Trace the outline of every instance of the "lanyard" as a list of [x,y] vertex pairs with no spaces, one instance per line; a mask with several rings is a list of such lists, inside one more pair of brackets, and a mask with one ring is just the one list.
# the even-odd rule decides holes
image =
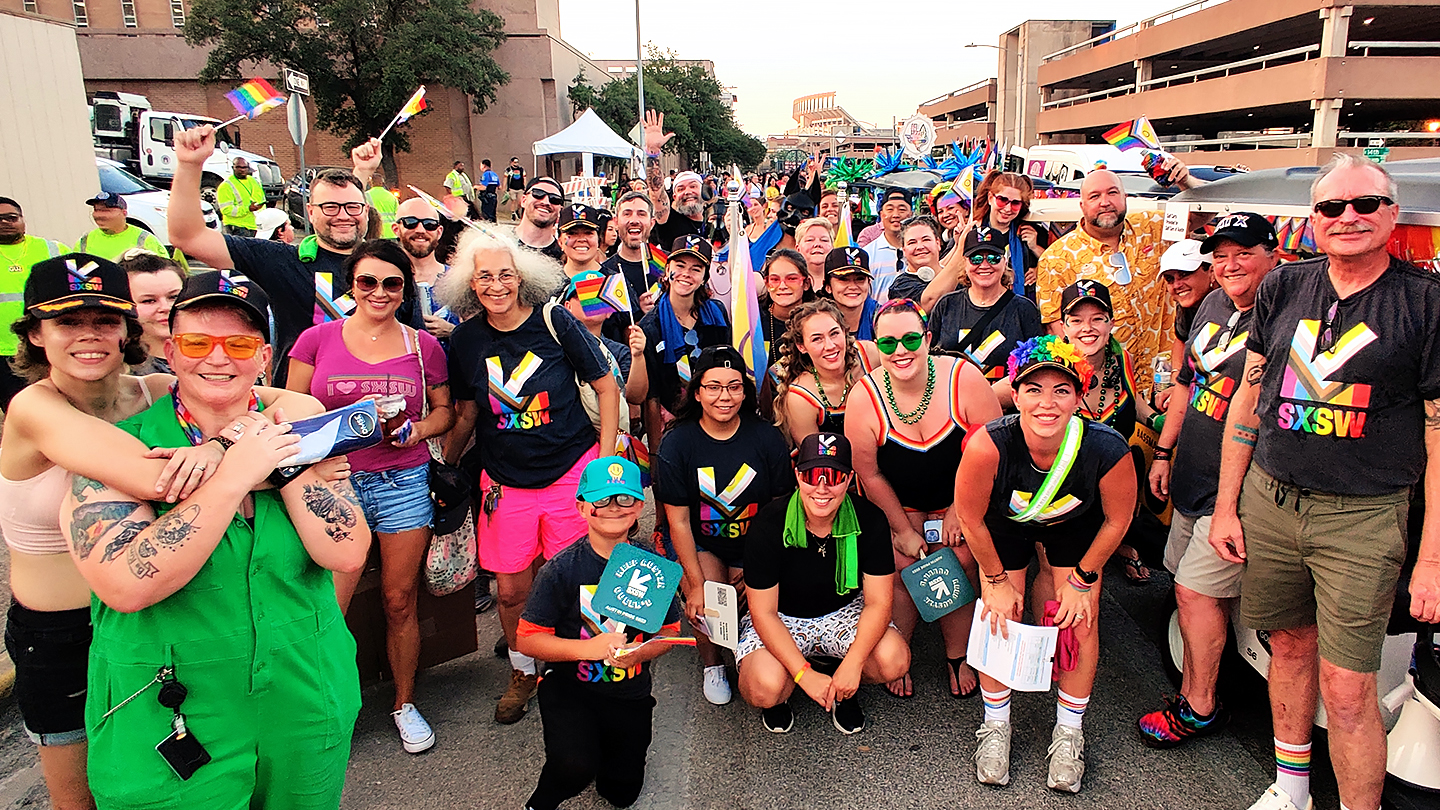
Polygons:
[[1037,518],[1048,508],[1067,477],[1077,457],[1083,431],[1083,421],[1078,417],[1073,415],[1067,425],[1060,449],[1055,460],[1038,491],[1034,494],[1027,508],[1020,513],[1010,518],[1017,522],[1028,522]]
[[[190,410],[184,405],[178,393],[178,383],[171,385],[170,391],[177,419],[192,446],[198,446],[205,441],[203,433]],[[259,411],[259,400],[253,388],[250,394],[249,411]]]

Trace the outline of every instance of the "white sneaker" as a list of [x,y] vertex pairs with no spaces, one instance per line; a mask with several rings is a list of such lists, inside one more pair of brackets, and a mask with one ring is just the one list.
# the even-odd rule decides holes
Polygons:
[[732,701],[732,691],[727,679],[724,665],[718,665],[704,668],[703,691],[704,695],[709,702],[715,705],[725,705]]
[[1085,766],[1083,755],[1084,743],[1082,729],[1057,724],[1052,734],[1052,741],[1049,747],[1049,764],[1047,778],[1047,787],[1054,790],[1075,793],[1080,792]]
[[[1302,810],[1299,806],[1295,804],[1287,792],[1282,789],[1276,784],[1271,784],[1257,802],[1252,805],[1250,810]],[[1314,810],[1313,798],[1308,798],[1303,810]]]
[[1001,786],[1008,785],[1010,780],[1009,766],[1012,728],[1010,722],[1000,721],[985,721],[976,733],[978,744],[972,758],[976,766],[976,779],[981,784]]
[[422,752],[432,747],[435,742],[435,735],[431,727],[414,705],[410,703],[404,703],[400,710],[394,711],[392,715],[400,735],[405,751],[413,754]]

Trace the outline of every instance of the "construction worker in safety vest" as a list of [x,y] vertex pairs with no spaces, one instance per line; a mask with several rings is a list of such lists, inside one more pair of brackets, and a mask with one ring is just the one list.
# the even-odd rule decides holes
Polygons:
[[396,239],[397,235],[394,228],[397,215],[398,202],[395,194],[381,185],[373,185],[366,193],[367,198],[379,217],[381,225],[378,237],[388,239]]
[[217,189],[217,203],[221,213],[223,229],[226,234],[241,236],[255,236],[257,227],[254,213],[266,207],[266,200],[263,188],[253,176],[253,170],[244,157],[236,157],[232,163],[232,176],[223,181]]
[[91,254],[112,261],[118,261],[127,250],[140,248],[162,256],[170,255],[155,235],[127,221],[127,203],[123,196],[114,192],[101,192],[85,202],[92,207],[92,218],[98,227],[81,236],[75,245],[74,252]]
[[448,193],[444,201],[448,210],[461,216],[475,217],[477,212],[473,209],[476,199],[473,183],[466,173],[464,162],[456,161],[451,172],[445,178],[444,185]]
[[[70,252],[66,246],[58,242],[27,235],[25,219],[20,205],[16,200],[0,196],[0,324],[0,353],[7,357],[14,355],[18,347],[18,338],[9,327],[24,315],[23,291],[31,268],[35,263]],[[0,409],[8,409],[9,401],[27,382],[11,370],[8,363],[0,363]]]

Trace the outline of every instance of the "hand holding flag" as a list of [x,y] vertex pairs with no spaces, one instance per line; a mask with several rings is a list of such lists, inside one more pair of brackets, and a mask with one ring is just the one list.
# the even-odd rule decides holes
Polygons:
[[1153,127],[1144,115],[1132,121],[1124,122],[1105,132],[1102,137],[1106,142],[1117,147],[1123,151],[1134,149],[1141,149],[1162,150]]

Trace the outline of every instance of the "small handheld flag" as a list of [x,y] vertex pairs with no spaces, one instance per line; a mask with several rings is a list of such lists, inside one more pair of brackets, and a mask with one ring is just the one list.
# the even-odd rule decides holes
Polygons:
[[837,198],[839,206],[839,222],[832,243],[833,247],[856,247],[852,232],[851,210],[849,202],[848,182],[840,181],[837,185]]
[[601,277],[595,277],[575,281],[575,287],[576,295],[586,316],[591,317],[608,314],[613,309],[611,305],[602,299],[601,292],[605,284],[606,279]]
[[606,278],[598,294],[600,300],[617,311],[629,313],[633,322],[634,317],[629,298],[628,285],[623,273],[615,273]]
[[646,270],[648,279],[656,282],[664,276],[668,263],[668,253],[658,247],[647,244],[648,257]]
[[476,230],[485,230],[478,224],[463,216],[458,216],[445,207],[440,201],[422,190],[412,185],[406,186],[418,197],[423,200],[445,218],[456,220]]
[[1117,147],[1123,151],[1139,148],[1157,150],[1161,149],[1158,139],[1153,127],[1144,115],[1132,121],[1122,123],[1105,132],[1102,136],[1106,142]]
[[256,77],[226,94],[226,98],[230,101],[239,115],[218,125],[218,129],[245,118],[252,119],[269,110],[285,104],[287,99],[263,78]]
[[427,105],[425,99],[426,88],[422,85],[414,93],[403,107],[386,127],[378,137],[381,141],[396,124],[406,122],[413,116],[426,109]]

